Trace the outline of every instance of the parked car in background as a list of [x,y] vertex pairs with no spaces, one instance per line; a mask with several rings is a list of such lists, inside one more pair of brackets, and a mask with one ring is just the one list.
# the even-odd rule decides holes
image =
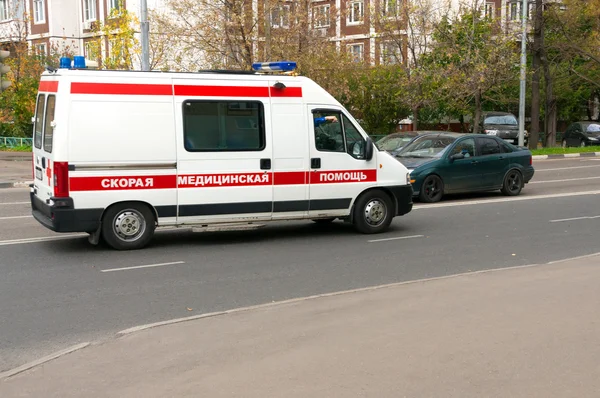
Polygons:
[[[495,136],[508,142],[515,145],[518,145],[519,129],[519,124],[517,119],[513,114],[505,112],[483,112],[480,126],[480,130],[483,134]],[[527,146],[528,142],[528,132],[524,131],[524,145]]]
[[563,136],[562,143],[562,148],[577,146],[577,147],[594,146],[600,145],[600,122],[581,121],[579,122],[575,122],[568,126]]
[[417,137],[395,155],[409,170],[415,196],[424,202],[438,202],[445,194],[484,191],[501,190],[505,195],[512,196],[519,195],[525,184],[529,182],[534,174],[531,152],[527,148],[514,146],[497,137],[480,134],[430,133]]
[[400,150],[412,140],[419,135],[432,132],[441,133],[441,131],[404,131],[406,132],[401,132],[389,134],[378,140],[375,143],[379,150],[386,151],[395,156]]

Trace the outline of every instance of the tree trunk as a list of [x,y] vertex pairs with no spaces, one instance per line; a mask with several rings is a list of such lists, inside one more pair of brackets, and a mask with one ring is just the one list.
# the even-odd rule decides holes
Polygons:
[[531,116],[531,124],[529,138],[529,148],[536,149],[539,138],[540,103],[540,69],[543,45],[543,5],[542,0],[535,0],[534,24],[533,41],[533,58],[532,65],[533,73],[532,77]]
[[474,135],[479,133],[481,114],[481,90],[478,89],[475,95],[475,114],[473,120],[473,131]]
[[419,114],[420,106],[418,105],[416,105],[412,107],[412,111],[413,121],[412,123],[413,127],[413,131],[417,131],[418,130],[419,122]]
[[547,147],[552,147],[556,145],[557,108],[556,99],[553,93],[553,77],[551,74],[545,48],[542,53],[542,59],[541,59],[544,71],[545,87],[546,92],[545,107],[545,121],[544,125],[546,134],[545,133],[544,146]]

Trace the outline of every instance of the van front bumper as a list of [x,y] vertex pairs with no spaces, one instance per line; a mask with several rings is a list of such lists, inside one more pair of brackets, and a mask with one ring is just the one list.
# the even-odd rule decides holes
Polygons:
[[386,187],[392,194],[396,202],[396,215],[399,216],[409,213],[412,209],[413,205],[412,197],[413,199],[413,189],[412,185],[405,185],[401,186],[396,186]]
[[32,210],[32,214],[35,219],[47,228],[56,232],[86,232],[91,233],[96,231],[99,227],[103,209],[74,209],[73,198],[50,198],[50,201],[53,205],[46,203],[40,199],[31,191],[30,196]]

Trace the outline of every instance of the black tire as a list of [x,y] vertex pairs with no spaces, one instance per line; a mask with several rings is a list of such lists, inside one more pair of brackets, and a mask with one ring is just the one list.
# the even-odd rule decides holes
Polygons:
[[353,223],[355,228],[360,232],[366,234],[374,234],[384,232],[389,226],[394,216],[394,206],[392,201],[388,195],[384,192],[379,190],[372,190],[361,195],[355,202],[353,214]]
[[566,148],[567,146],[567,144],[566,139],[563,139],[562,142],[562,148]]
[[444,192],[444,185],[442,180],[439,176],[435,175],[429,175],[424,180],[419,194],[419,198],[422,202],[431,203],[438,202],[442,199]]
[[515,196],[519,195],[524,185],[523,177],[520,171],[513,169],[508,172],[505,177],[501,191],[504,195],[509,196]]
[[580,143],[580,147],[586,147],[586,145],[587,145],[585,140],[582,139]]
[[336,218],[320,218],[322,219],[317,219],[311,220],[317,224],[322,225],[329,224],[336,220]]
[[122,203],[110,207],[104,214],[102,220],[102,237],[107,244],[114,249],[119,250],[136,250],[145,247],[150,241],[153,235],[155,228],[155,217],[150,208],[146,205],[138,203]]

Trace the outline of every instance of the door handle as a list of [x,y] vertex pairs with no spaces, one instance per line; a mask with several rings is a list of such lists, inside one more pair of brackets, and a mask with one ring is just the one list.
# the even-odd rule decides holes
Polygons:
[[271,169],[271,159],[261,159],[260,162],[260,166],[261,170],[267,170]]
[[321,159],[319,158],[312,158],[311,161],[311,168],[316,169],[322,168],[321,167]]
[[476,164],[479,162],[475,160],[474,160],[470,162],[472,163],[470,164]]
[[45,169],[46,167],[46,161],[45,157],[42,157],[42,163],[41,161],[42,165],[42,168]]
[[499,160],[503,160],[504,158],[505,157],[501,156],[497,159]]

